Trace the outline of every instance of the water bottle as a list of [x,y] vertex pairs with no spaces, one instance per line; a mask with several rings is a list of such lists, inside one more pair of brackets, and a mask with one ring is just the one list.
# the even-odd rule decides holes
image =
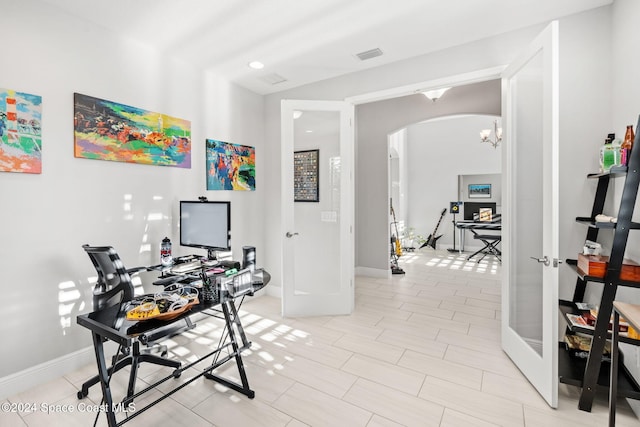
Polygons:
[[162,241],[160,246],[160,250],[161,266],[170,266],[173,264],[172,255],[171,242],[169,238],[165,237]]
[[252,246],[242,246],[243,253],[242,264],[242,269],[249,269],[254,272],[256,264],[256,248]]

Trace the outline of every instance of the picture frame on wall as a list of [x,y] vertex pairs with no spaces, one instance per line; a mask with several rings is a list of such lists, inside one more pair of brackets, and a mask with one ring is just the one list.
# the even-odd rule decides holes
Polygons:
[[42,97],[10,89],[1,88],[0,93],[0,172],[13,172],[33,174],[42,174]]
[[319,149],[294,152],[294,202],[319,202]]
[[206,139],[206,163],[207,179],[206,186],[207,190],[255,191],[256,186],[255,175],[255,162],[256,158],[255,147],[237,144],[211,139]]
[[79,158],[182,168],[191,168],[191,125],[190,121],[116,102],[77,93],[74,93],[74,157]]
[[468,184],[468,196],[470,199],[475,198],[491,198],[491,184]]

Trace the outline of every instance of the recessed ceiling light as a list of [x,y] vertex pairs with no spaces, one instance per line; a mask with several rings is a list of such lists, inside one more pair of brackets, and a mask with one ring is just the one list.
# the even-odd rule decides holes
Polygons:
[[253,61],[248,64],[248,65],[250,68],[258,70],[264,68],[264,64],[258,61]]

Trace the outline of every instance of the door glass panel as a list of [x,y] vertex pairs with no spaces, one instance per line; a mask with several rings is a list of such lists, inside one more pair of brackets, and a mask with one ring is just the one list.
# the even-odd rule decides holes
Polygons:
[[284,260],[294,264],[294,295],[324,295],[338,293],[341,285],[340,276],[340,199],[341,173],[340,140],[340,111],[302,111],[301,115],[294,121],[294,226],[296,234],[293,238],[294,247],[292,260]]
[[510,291],[509,320],[510,326],[533,350],[542,356],[543,320],[543,265],[530,258],[539,258],[543,257],[543,182],[545,178],[543,174],[543,59],[541,50],[518,73],[510,82],[514,97],[514,115],[512,134],[516,142],[511,148],[515,152],[513,192],[513,205],[512,229],[515,237],[511,255],[513,260],[509,283]]

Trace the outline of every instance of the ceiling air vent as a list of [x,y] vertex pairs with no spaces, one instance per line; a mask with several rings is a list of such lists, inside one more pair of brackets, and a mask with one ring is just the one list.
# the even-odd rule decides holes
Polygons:
[[376,57],[380,56],[384,53],[378,48],[374,48],[376,49],[373,49],[356,54],[356,55],[359,59],[363,61],[366,60]]
[[288,80],[284,77],[275,73],[273,73],[260,77],[264,82],[265,82],[272,85],[278,84],[287,81]]

